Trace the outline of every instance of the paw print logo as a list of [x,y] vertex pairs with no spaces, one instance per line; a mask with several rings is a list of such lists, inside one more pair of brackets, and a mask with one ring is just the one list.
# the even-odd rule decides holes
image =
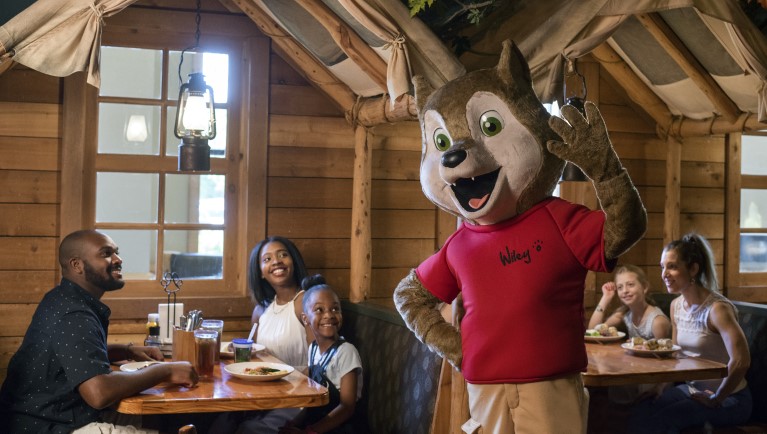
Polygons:
[[537,252],[540,252],[542,249],[542,241],[538,240],[536,241],[535,241],[533,245],[533,249]]

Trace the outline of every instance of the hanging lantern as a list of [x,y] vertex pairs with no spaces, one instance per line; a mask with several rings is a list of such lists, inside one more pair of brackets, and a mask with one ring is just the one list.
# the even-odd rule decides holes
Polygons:
[[[576,108],[579,112],[585,116],[585,110],[584,105],[587,92],[585,77],[578,72],[575,60],[567,59],[564,80],[564,90],[565,104],[569,104]],[[570,162],[567,162],[562,174],[561,181],[573,181],[582,182],[589,180],[579,167]]]
[[179,145],[178,166],[178,171],[210,171],[210,148],[207,141],[215,138],[216,134],[215,108],[213,90],[205,81],[202,73],[191,73],[189,77],[189,81],[180,87],[174,133],[183,142]]

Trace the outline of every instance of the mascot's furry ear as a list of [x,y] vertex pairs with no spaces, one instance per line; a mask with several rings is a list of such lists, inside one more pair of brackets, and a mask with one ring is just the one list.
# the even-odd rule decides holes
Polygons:
[[419,113],[423,113],[423,109],[429,97],[435,90],[428,81],[423,76],[417,75],[412,77],[412,82],[414,86],[415,92],[416,106]]
[[531,85],[532,81],[530,71],[526,60],[516,44],[509,40],[504,40],[501,55],[498,63],[496,67],[496,71],[501,78],[507,85],[511,85],[515,79],[524,79],[527,85]]

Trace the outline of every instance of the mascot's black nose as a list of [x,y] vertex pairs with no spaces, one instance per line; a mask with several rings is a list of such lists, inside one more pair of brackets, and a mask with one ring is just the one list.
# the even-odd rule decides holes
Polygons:
[[462,149],[453,149],[455,150],[450,150],[444,153],[441,158],[441,164],[446,167],[451,168],[455,168],[466,159],[467,155],[466,151]]

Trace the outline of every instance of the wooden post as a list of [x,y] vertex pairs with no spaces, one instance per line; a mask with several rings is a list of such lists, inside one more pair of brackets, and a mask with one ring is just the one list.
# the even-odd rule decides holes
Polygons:
[[368,143],[366,127],[358,124],[355,129],[355,155],[353,181],[351,246],[350,271],[350,301],[357,303],[364,301],[370,292],[372,265],[372,243],[371,220],[372,160],[371,156],[372,150]]
[[726,136],[725,165],[726,204],[725,225],[725,243],[724,286],[728,291],[725,295],[729,296],[729,288],[741,287],[740,274],[740,219],[736,219],[734,215],[740,208],[741,196],[741,179],[739,175],[741,170],[741,159],[742,133],[731,133]]
[[674,240],[679,239],[680,235],[680,213],[681,179],[681,165],[682,143],[675,138],[669,135],[666,141],[667,148],[666,171],[666,195],[664,211],[664,225],[663,236],[665,245]]

